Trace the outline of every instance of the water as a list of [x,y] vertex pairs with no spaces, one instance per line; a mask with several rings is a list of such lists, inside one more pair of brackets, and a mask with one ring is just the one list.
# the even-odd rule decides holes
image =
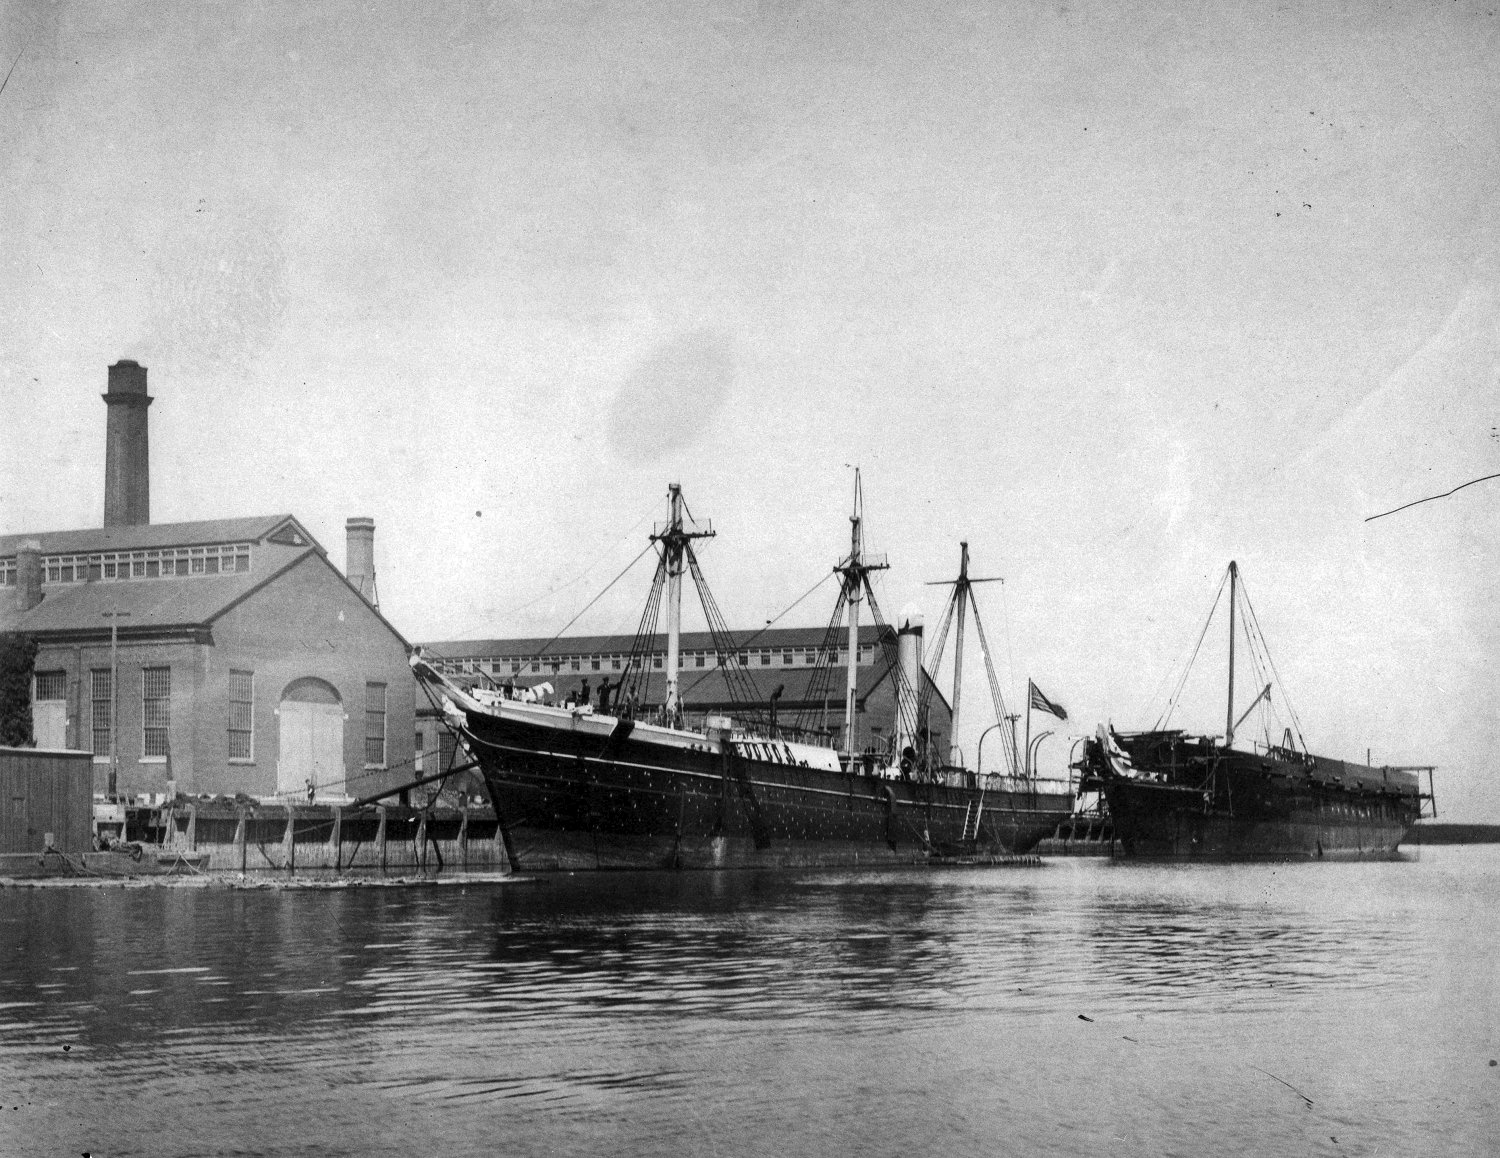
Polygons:
[[1500,848],[1449,848],[1404,863],[1146,867],[1089,860],[1049,862],[1040,868],[785,874],[578,875],[541,882],[328,890],[181,888],[0,891],[0,1153],[26,1155],[732,1154],[737,1155],[1492,1154],[1500,1099]]

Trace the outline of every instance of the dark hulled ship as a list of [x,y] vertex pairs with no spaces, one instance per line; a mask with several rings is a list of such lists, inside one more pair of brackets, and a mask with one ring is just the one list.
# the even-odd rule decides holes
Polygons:
[[[1080,766],[1080,792],[1097,791],[1104,795],[1120,852],[1126,856],[1219,859],[1375,859],[1392,857],[1416,821],[1431,809],[1431,768],[1362,765],[1308,753],[1298,727],[1284,728],[1280,742],[1235,747],[1235,731],[1258,705],[1269,704],[1276,679],[1252,610],[1245,600],[1244,632],[1266,658],[1255,667],[1273,676],[1239,717],[1234,714],[1234,670],[1236,609],[1242,598],[1236,564],[1228,569],[1230,632],[1228,705],[1224,738],[1164,729],[1122,733],[1101,725],[1095,738],[1087,740]],[[1426,792],[1420,782],[1423,771],[1429,776]]]
[[[839,563],[840,595],[818,666],[831,672],[839,656],[847,657],[843,729],[829,732],[782,722],[740,665],[740,652],[707,594],[691,543],[709,534],[685,517],[681,491],[672,486],[670,518],[652,536],[658,551],[657,573],[637,640],[656,639],[654,608],[667,608],[665,669],[652,680],[653,656],[633,653],[609,701],[550,703],[533,688],[466,686],[417,654],[413,670],[483,775],[512,865],[521,872],[544,870],[876,865],[921,862],[943,857],[996,858],[1027,852],[1072,809],[1071,790],[1024,776],[1011,757],[1007,773],[984,775],[939,759],[925,725],[924,698],[931,684],[921,666],[922,624],[912,619],[879,631],[895,684],[895,717],[885,746],[854,749],[860,610],[865,603],[880,618],[869,574],[885,565],[864,555],[857,485],[850,554]],[[718,658],[730,687],[740,686],[740,710],[693,719],[678,686],[681,584],[685,571],[698,583],[711,633],[726,640]],[[665,685],[659,703],[647,703],[641,693]],[[848,643],[841,647],[833,630],[844,619]]]

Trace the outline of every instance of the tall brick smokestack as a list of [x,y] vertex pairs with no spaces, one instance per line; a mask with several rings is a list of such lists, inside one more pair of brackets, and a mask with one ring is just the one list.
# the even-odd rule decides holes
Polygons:
[[378,598],[375,581],[374,544],[375,522],[371,517],[351,517],[346,520],[346,577],[366,601],[378,608]]
[[149,523],[149,454],[147,409],[153,400],[147,393],[147,369],[130,360],[122,360],[108,368],[108,392],[102,396],[107,406],[104,526],[144,525]]

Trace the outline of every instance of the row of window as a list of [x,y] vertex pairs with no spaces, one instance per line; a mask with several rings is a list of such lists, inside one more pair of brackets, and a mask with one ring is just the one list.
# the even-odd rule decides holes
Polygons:
[[[171,706],[171,669],[167,667],[141,668],[142,750],[143,757],[168,757]],[[254,672],[231,669],[227,737],[230,762],[249,763],[254,762]],[[90,726],[93,752],[98,758],[110,756],[114,692],[111,668],[94,668],[89,673]],[[387,759],[386,736],[387,684],[369,681],[366,685],[364,763],[384,767]],[[67,699],[65,671],[36,672],[34,698],[38,701],[62,701]]]
[[[599,671],[603,670],[622,671],[627,655],[596,655],[536,658],[490,657],[449,658],[436,661],[435,667],[447,674],[470,674],[513,675],[525,672],[559,674],[563,672]],[[790,649],[757,649],[739,652],[736,658],[740,666],[815,666],[819,660],[822,649],[797,647]],[[679,667],[705,668],[719,666],[714,652],[680,653]],[[874,648],[865,646],[859,650],[858,663],[869,664]],[[846,662],[847,651],[834,654],[828,652],[830,662],[838,666]],[[663,670],[665,656],[658,654],[652,656],[652,669]]]
[[[199,547],[167,548],[133,551],[49,555],[42,558],[43,581],[50,584],[105,580],[150,579],[248,572],[250,568],[250,543],[236,543]],[[17,582],[17,560],[12,556],[0,560],[0,586],[15,586]]]

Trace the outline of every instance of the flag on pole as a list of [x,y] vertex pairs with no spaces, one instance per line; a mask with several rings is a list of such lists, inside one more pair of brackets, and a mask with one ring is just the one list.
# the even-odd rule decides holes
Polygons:
[[1034,683],[1028,680],[1029,690],[1029,702],[1032,709],[1049,713],[1061,720],[1066,720],[1068,716],[1067,711],[1060,705],[1049,700]]

